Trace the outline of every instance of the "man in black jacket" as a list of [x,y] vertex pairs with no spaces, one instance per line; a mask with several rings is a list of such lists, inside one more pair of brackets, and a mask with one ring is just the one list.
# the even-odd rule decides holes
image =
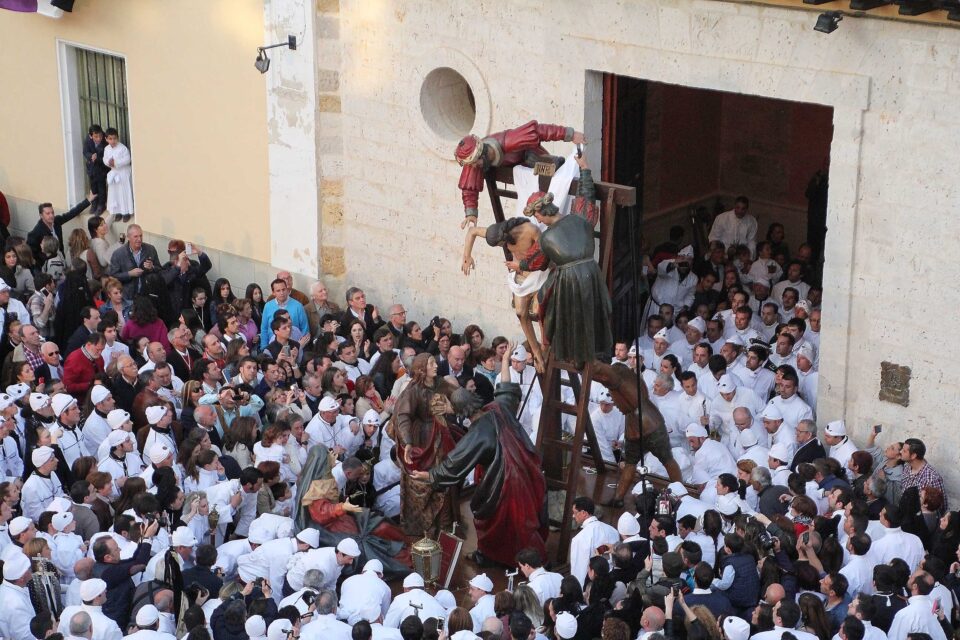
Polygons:
[[795,472],[799,464],[804,463],[811,463],[817,459],[826,457],[826,452],[817,437],[817,424],[811,420],[801,420],[798,424],[796,430],[796,439],[798,447],[790,465],[791,471]]
[[200,544],[196,550],[196,566],[182,571],[183,584],[186,588],[195,583],[205,588],[213,596],[219,592],[223,585],[223,578],[213,572],[217,557],[216,548],[210,544]]
[[103,163],[103,151],[106,146],[103,130],[99,124],[92,124],[88,130],[88,138],[84,141],[82,153],[85,161],[87,174],[90,182],[91,190],[97,196],[90,211],[94,215],[98,215],[106,211],[107,193],[106,177],[110,169]]
[[131,576],[142,571],[150,559],[151,551],[151,540],[159,530],[159,522],[155,520],[149,524],[141,524],[141,540],[132,557],[127,560],[121,560],[119,546],[112,536],[105,536],[97,539],[93,547],[94,557],[96,562],[93,569],[93,576],[102,579],[107,585],[107,600],[103,606],[102,613],[116,622],[121,629],[126,629],[135,588]]
[[67,213],[56,215],[52,204],[48,202],[42,203],[38,206],[40,218],[33,229],[27,234],[27,244],[32,249],[38,270],[42,265],[44,261],[41,249],[41,242],[44,237],[54,235],[60,243],[60,249],[64,250],[63,225],[76,217],[88,207],[98,196],[91,191],[84,200],[72,208]]
[[127,227],[126,244],[116,249],[112,256],[109,270],[110,275],[118,279],[123,285],[123,298],[132,300],[142,291],[144,276],[152,272],[159,272],[162,266],[155,247],[143,241],[142,228],[136,224],[132,224]]

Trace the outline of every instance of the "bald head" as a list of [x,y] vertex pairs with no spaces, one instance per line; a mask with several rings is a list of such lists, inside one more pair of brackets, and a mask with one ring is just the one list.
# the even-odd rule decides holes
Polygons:
[[646,631],[658,631],[663,628],[665,621],[665,616],[663,610],[655,606],[651,606],[644,610],[641,619],[641,627]]
[[74,567],[75,575],[78,580],[86,580],[93,577],[93,570],[95,562],[94,558],[82,558],[75,563]]
[[206,428],[212,427],[216,420],[216,415],[214,407],[211,405],[198,405],[194,410],[194,420],[200,425]]
[[784,599],[786,595],[783,587],[779,584],[770,584],[766,590],[764,596],[764,601],[768,604],[772,606]]
[[451,346],[449,350],[447,358],[450,364],[451,371],[460,371],[463,367],[465,360],[465,353],[463,348],[459,346]]
[[163,345],[159,342],[150,342],[147,349],[149,359],[156,364],[166,361],[166,353]]

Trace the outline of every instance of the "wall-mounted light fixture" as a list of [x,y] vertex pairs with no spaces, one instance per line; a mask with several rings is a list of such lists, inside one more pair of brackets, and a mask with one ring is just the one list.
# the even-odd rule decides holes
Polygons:
[[297,40],[295,35],[289,35],[287,42],[260,47],[258,47],[258,54],[255,63],[256,69],[262,74],[266,73],[270,65],[270,60],[266,53],[266,50],[279,47],[287,47],[291,50],[297,50]]

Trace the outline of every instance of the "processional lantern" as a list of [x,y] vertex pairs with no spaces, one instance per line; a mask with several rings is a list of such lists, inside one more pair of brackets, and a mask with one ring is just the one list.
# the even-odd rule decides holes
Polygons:
[[424,537],[412,545],[411,549],[414,571],[422,576],[426,584],[436,584],[439,580],[441,567],[442,551],[438,542],[430,538],[425,532]]

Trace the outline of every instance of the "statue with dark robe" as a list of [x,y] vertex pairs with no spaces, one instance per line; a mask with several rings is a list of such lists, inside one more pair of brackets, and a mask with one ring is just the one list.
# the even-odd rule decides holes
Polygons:
[[[457,389],[450,398],[457,414],[470,416],[469,430],[442,462],[428,471],[413,472],[412,478],[438,488],[458,486],[470,473],[476,473],[476,482],[471,504],[478,543],[477,561],[480,565],[490,561],[507,566],[514,566],[517,552],[525,548],[533,548],[546,557],[545,541],[548,533],[545,496],[546,484],[541,468],[541,457],[516,417],[521,399],[519,384],[508,382],[497,384],[494,401],[484,406],[477,395],[464,389]],[[504,353],[501,369],[501,379],[509,380],[509,359],[513,349],[512,344]]]

